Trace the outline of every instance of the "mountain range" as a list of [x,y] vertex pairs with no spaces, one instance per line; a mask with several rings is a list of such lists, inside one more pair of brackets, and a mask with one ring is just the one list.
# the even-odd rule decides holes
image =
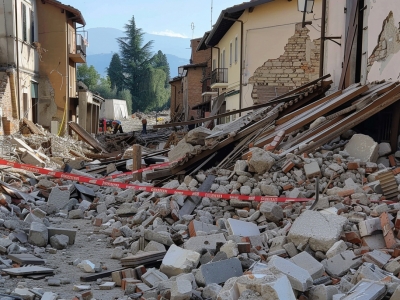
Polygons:
[[[101,76],[105,76],[107,72],[106,69],[109,66],[113,53],[119,53],[119,47],[116,39],[125,36],[123,31],[113,28],[93,28],[87,30],[87,34],[89,45],[87,49],[87,65],[93,65],[97,71]],[[190,53],[190,39],[186,38],[171,37],[145,33],[144,36],[144,43],[153,40],[153,45],[152,49],[155,54],[159,50],[166,54],[168,62],[170,66],[170,74],[171,78],[178,75],[178,67],[189,63]]]

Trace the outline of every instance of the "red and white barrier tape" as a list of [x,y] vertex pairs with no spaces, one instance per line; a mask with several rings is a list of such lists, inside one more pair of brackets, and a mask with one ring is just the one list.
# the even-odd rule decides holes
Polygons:
[[165,193],[171,195],[179,195],[203,197],[225,199],[235,199],[245,201],[270,202],[307,202],[314,199],[277,197],[253,196],[230,194],[203,192],[195,192],[187,190],[180,190],[138,185],[107,181],[103,179],[95,179],[88,177],[55,171],[30,165],[11,162],[6,160],[0,159],[0,165],[4,165],[19,169],[22,169],[34,173],[80,182],[103,186],[115,187],[123,189],[133,189],[133,190],[150,192]]
[[175,162],[167,162],[159,164],[152,165],[148,167],[140,169],[133,171],[126,172],[118,174],[110,175],[103,178],[105,179],[112,179],[135,174],[139,173],[143,173],[145,171],[151,170],[162,167],[171,165],[172,164],[178,161],[173,161]]

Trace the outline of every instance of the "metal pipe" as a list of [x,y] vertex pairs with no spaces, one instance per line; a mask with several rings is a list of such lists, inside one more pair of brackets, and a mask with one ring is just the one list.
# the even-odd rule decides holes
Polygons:
[[326,12],[327,0],[323,0],[322,3],[322,11],[321,24],[321,28],[320,55],[320,62],[319,73],[319,77],[322,77],[324,72],[324,58],[325,46],[325,42],[326,36],[325,38],[326,24]]
[[[243,62],[243,32],[244,22],[241,20],[230,18],[225,16],[222,18],[229,20],[242,23],[241,24],[241,45],[240,50],[241,48],[240,57],[240,79],[239,86],[240,84],[239,99],[239,111],[242,107],[242,94],[243,76],[243,70],[242,66]],[[239,117],[241,117],[241,111],[239,114]]]

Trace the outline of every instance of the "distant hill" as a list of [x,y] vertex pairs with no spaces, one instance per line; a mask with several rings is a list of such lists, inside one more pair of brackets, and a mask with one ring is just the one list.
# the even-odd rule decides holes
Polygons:
[[[108,68],[112,57],[113,53],[108,53],[106,54],[98,54],[88,55],[87,58],[87,64],[89,65],[93,65],[99,74],[103,77],[105,77],[107,73],[106,69]],[[172,78],[178,75],[178,67],[189,63],[188,59],[181,58],[174,55],[168,54],[166,54],[167,58],[170,68],[170,77]]]
[[[87,63],[94,66],[99,73],[103,76],[106,74],[106,69],[109,65],[113,53],[120,52],[116,38],[123,37],[125,32],[114,28],[93,28],[88,30],[88,36],[89,46],[87,49]],[[160,50],[165,54],[170,65],[171,77],[177,76],[178,73],[177,68],[182,65],[189,63],[190,55],[190,39],[164,36],[144,33],[144,41],[147,42],[153,39],[153,45],[152,49],[154,53]]]

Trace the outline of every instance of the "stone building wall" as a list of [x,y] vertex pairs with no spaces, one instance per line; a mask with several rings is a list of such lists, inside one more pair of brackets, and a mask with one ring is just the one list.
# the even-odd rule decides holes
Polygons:
[[320,51],[320,39],[313,40],[312,42],[308,34],[310,30],[306,27],[302,28],[301,23],[295,25],[295,32],[293,36],[288,39],[288,42],[284,48],[284,52],[280,57],[273,59],[268,59],[261,67],[257,68],[253,75],[249,80],[249,83],[253,84],[252,98],[255,100],[259,99],[258,90],[260,86],[267,86],[271,89],[275,89],[278,87],[285,87],[288,89],[294,89],[319,77]]

